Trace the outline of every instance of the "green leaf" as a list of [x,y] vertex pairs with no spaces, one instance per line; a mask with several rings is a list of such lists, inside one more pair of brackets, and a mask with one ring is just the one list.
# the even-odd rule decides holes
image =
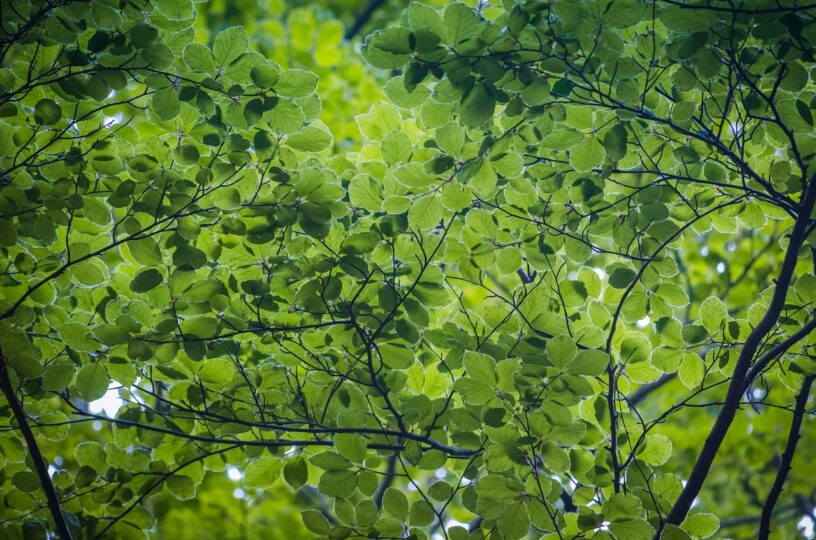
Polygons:
[[157,0],[156,5],[157,10],[164,16],[172,20],[183,20],[192,18],[195,12],[191,0]]
[[693,537],[676,525],[670,524],[665,524],[661,537],[661,540],[691,540]]
[[435,515],[433,507],[425,500],[420,500],[413,503],[411,506],[409,514],[409,522],[414,526],[423,526],[428,525],[433,522],[436,516]]
[[287,99],[279,99],[273,108],[268,112],[264,114],[264,118],[268,120],[270,127],[285,133],[296,133],[302,129],[305,120],[305,116],[303,111],[299,105]]
[[704,326],[711,335],[720,335],[728,320],[728,313],[724,303],[719,298],[713,297],[709,297],[700,304],[700,317]]
[[36,121],[41,124],[48,126],[55,124],[62,118],[62,112],[60,106],[54,101],[50,99],[41,99],[36,103],[34,110],[34,116]]
[[225,187],[216,191],[213,196],[213,203],[219,208],[223,210],[232,210],[240,208],[242,202],[240,193],[235,187]]
[[186,476],[174,475],[167,479],[167,486],[170,492],[179,500],[187,500],[194,499],[196,494],[196,485],[193,479]]
[[298,69],[290,69],[283,72],[274,86],[276,92],[281,95],[292,98],[297,98],[306,96],[315,91],[317,85],[318,79],[316,75],[310,72]]
[[408,219],[411,226],[421,230],[427,230],[437,225],[441,220],[443,208],[441,202],[437,196],[432,194],[420,198],[413,203],[408,213]]
[[715,515],[708,513],[699,513],[687,517],[681,524],[682,529],[694,536],[700,538],[707,538],[715,534],[719,528],[720,524],[719,520]]
[[439,148],[451,155],[458,155],[461,151],[465,141],[465,134],[463,128],[454,122],[451,122],[436,130],[435,139]]
[[100,347],[91,333],[90,328],[86,325],[78,323],[67,323],[59,326],[59,333],[62,340],[66,345],[77,351],[84,352],[91,352],[96,350]]
[[367,445],[365,438],[357,434],[347,433],[340,433],[335,436],[334,441],[334,445],[338,453],[352,463],[362,463],[365,458]]
[[43,385],[44,389],[52,391],[60,391],[66,388],[71,384],[75,371],[74,365],[69,362],[61,362],[55,361],[47,367],[43,375]]
[[706,161],[704,168],[704,174],[705,178],[714,182],[726,182],[726,172],[724,168],[720,164],[713,161]]
[[213,52],[215,60],[219,66],[226,67],[233,63],[234,61],[249,50],[249,37],[246,31],[243,27],[230,27],[218,33],[215,38],[213,44]]
[[560,335],[548,340],[546,345],[547,355],[548,359],[553,366],[563,369],[571,364],[577,351],[576,345],[573,339],[565,335]]
[[609,284],[616,289],[624,289],[628,287],[635,278],[636,276],[635,272],[629,268],[621,266],[617,266],[609,276]]
[[602,507],[603,514],[605,519],[611,521],[619,521],[638,518],[642,512],[642,503],[637,497],[629,495],[618,494],[614,494]]
[[329,147],[332,141],[331,134],[324,130],[314,126],[308,126],[301,131],[287,137],[286,144],[295,149],[306,152],[319,152]]
[[464,356],[464,363],[465,369],[469,377],[478,382],[488,386],[496,385],[496,363],[492,358],[485,354],[468,351]]
[[602,144],[594,137],[587,137],[576,145],[570,152],[569,161],[578,171],[589,171],[599,166],[603,161],[605,150]]
[[460,3],[452,3],[447,6],[444,12],[444,25],[447,30],[447,37],[449,42],[454,45],[458,44],[477,35],[480,29],[480,20],[478,15],[469,7]]
[[708,337],[708,333],[704,326],[697,325],[687,325],[682,328],[682,336],[685,341],[690,344],[695,344],[699,343]]
[[130,288],[133,292],[142,293],[147,292],[151,290],[162,283],[164,279],[161,273],[157,269],[150,269],[144,270],[134,277],[130,284]]
[[280,70],[277,66],[270,62],[253,67],[250,72],[250,77],[255,84],[261,88],[272,88],[277,84],[280,79]]
[[374,501],[370,500],[360,500],[355,507],[355,515],[357,523],[364,526],[373,524],[376,521],[379,511]]
[[530,530],[531,522],[524,504],[518,501],[510,504],[502,510],[498,520],[499,530],[505,538],[512,539],[518,539],[527,535]]
[[305,510],[301,515],[302,520],[307,529],[319,535],[328,535],[331,530],[331,526],[325,516],[320,512],[316,510]]
[[402,78],[391,78],[383,87],[384,93],[393,104],[404,109],[409,109],[421,105],[429,96],[431,92],[425,85],[419,85],[410,92],[405,87]]
[[129,251],[135,261],[143,265],[162,264],[162,255],[158,245],[152,238],[144,238],[137,240],[129,241],[127,244]]
[[487,160],[482,160],[481,165],[469,181],[470,186],[481,196],[485,197],[490,195],[496,186],[498,179],[496,172],[492,164]]
[[569,373],[576,375],[596,376],[604,373],[611,360],[609,354],[603,351],[594,349],[587,349],[579,352],[568,368]]
[[409,503],[404,493],[400,490],[393,488],[388,488],[383,495],[383,508],[394,517],[402,521],[407,520],[409,512]]
[[357,483],[357,476],[353,471],[345,470],[330,470],[323,473],[320,478],[318,486],[319,491],[327,496],[345,498],[350,497],[356,489]]
[[475,405],[482,405],[496,397],[496,391],[495,387],[486,385],[486,384],[467,377],[458,379],[455,383],[455,387],[458,392],[462,394],[463,399],[468,403]]
[[81,367],[78,373],[75,386],[81,397],[86,401],[93,401],[100,398],[106,393],[111,381],[106,369],[104,365],[100,363],[90,363]]
[[379,351],[385,364],[394,369],[408,369],[415,361],[415,355],[413,351],[402,346],[398,346],[389,344],[384,344],[379,346]]
[[654,534],[654,529],[649,523],[642,519],[634,519],[632,520],[614,522],[609,525],[609,531],[612,532],[617,540],[650,540]]
[[222,283],[215,279],[208,279],[195,283],[182,294],[183,298],[188,299],[194,302],[206,302],[214,295],[219,293],[222,289]]
[[477,84],[464,94],[459,108],[459,112],[463,122],[469,127],[480,127],[493,117],[495,105],[495,99],[487,90],[483,84]]
[[392,164],[407,161],[410,157],[413,151],[413,147],[409,137],[400,131],[392,131],[382,140],[381,153],[387,163]]
[[297,489],[306,484],[308,477],[308,465],[305,459],[301,456],[295,456],[286,460],[283,470],[284,479],[289,485],[295,489]]
[[111,219],[111,211],[110,207],[95,197],[84,197],[82,212],[85,217],[92,222],[98,225],[106,225],[110,223]]
[[40,483],[37,475],[30,471],[19,471],[14,474],[11,479],[14,486],[25,493],[30,493],[35,491],[40,488]]
[[636,454],[638,459],[648,464],[658,466],[664,464],[671,457],[672,443],[670,439],[663,435],[650,435],[646,437],[644,444],[640,446]]
[[6,247],[15,245],[17,242],[17,232],[13,225],[10,222],[0,219],[0,246]]
[[620,351],[621,359],[624,363],[633,364],[646,361],[650,357],[651,351],[651,345],[648,339],[642,334],[638,332],[631,332],[621,341]]
[[25,333],[11,329],[7,325],[0,324],[0,348],[16,372],[23,376],[32,378],[39,377],[42,373],[42,363],[41,363],[42,351],[31,340]]
[[657,292],[658,296],[668,304],[672,306],[683,307],[688,305],[689,301],[688,295],[686,289],[675,283],[666,282],[659,285]]
[[189,68],[195,72],[211,74],[216,72],[216,62],[213,54],[208,47],[197,43],[191,43],[184,48],[183,55],[184,61]]
[[168,46],[163,43],[153,43],[148,45],[142,50],[141,54],[144,65],[154,69],[160,70],[166,68],[173,62],[174,58],[173,52]]
[[23,540],[47,540],[49,536],[48,531],[44,523],[32,520],[27,520],[23,522],[22,527]]
[[379,184],[370,176],[365,174],[359,174],[352,178],[349,187],[349,196],[352,204],[357,207],[373,211],[381,211],[383,199],[381,193]]
[[516,479],[503,477],[496,475],[489,475],[479,479],[476,487],[476,491],[480,498],[489,501],[505,501],[517,498],[524,488]]
[[99,341],[101,343],[109,346],[127,343],[130,336],[127,331],[113,324],[101,324],[94,327],[92,333]]
[[158,118],[165,121],[170,120],[178,116],[181,108],[178,94],[173,87],[168,86],[157,91],[153,96],[151,102],[151,108]]
[[[236,372],[232,362],[224,358],[216,358],[205,360],[198,372],[198,377],[205,383],[215,386],[223,387],[232,380]],[[185,333],[204,338],[208,338],[217,335],[218,329],[218,324],[216,320],[208,317],[198,317],[194,319],[185,321],[182,325],[182,329]]]
[[683,354],[681,363],[678,371],[678,375],[683,385],[690,389],[694,389],[698,387],[702,384],[705,374],[705,365],[702,359],[694,352],[687,352]]
[[281,462],[279,458],[268,456],[264,456],[249,463],[246,469],[244,479],[244,486],[248,488],[268,488],[278,480],[281,469]]
[[610,161],[617,161],[621,159],[626,155],[628,134],[625,128],[622,125],[618,124],[608,130],[604,136],[603,145],[607,156]]
[[577,85],[571,81],[567,79],[560,79],[552,86],[552,94],[559,97],[568,97],[572,91],[573,88]]

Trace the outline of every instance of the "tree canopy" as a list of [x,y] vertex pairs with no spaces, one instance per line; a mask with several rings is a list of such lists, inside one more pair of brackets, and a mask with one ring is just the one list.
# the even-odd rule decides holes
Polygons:
[[0,505],[0,537],[32,539],[257,538],[370,538],[667,540],[812,537],[816,506],[814,404],[816,325],[816,5],[802,0],[540,0],[391,2],[247,0],[0,0]]

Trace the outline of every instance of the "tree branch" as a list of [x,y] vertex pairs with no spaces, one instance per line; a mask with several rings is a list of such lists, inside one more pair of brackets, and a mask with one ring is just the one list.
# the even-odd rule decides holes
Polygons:
[[[777,281],[773,296],[766,313],[748,336],[737,360],[734,372],[723,405],[711,431],[705,442],[684,488],[667,517],[666,522],[678,525],[684,520],[694,500],[699,493],[722,443],[735,416],[740,403],[747,374],[754,357],[763,340],[776,323],[783,309],[788,290],[798,258],[799,251],[803,244],[816,198],[816,174],[809,182],[803,196],[799,215],[792,230],[789,243]],[[656,536],[662,531],[662,525]]]
[[385,2],[385,0],[370,0],[357,18],[347,31],[344,37],[345,40],[351,40],[362,28],[370,19],[375,11],[381,7]]
[[[123,426],[135,427],[197,442],[219,444],[234,444],[240,446],[251,446],[271,448],[295,446],[299,447],[314,446],[334,446],[333,441],[324,439],[299,439],[247,440],[228,438],[221,438],[187,433],[181,431],[128,420],[121,418],[115,418],[82,411],[67,400],[65,400],[78,416],[89,418]],[[412,440],[431,449],[438,450],[445,453],[452,458],[466,458],[481,453],[481,450],[473,450],[450,446],[430,438],[415,433],[369,428],[332,428],[316,427],[305,429],[287,429],[280,426],[276,426],[271,429],[309,434],[316,436],[322,434],[328,435],[344,433],[350,433],[360,435],[374,435]],[[401,443],[395,444],[369,443],[367,448],[394,451],[401,451],[405,448]]]
[[755,363],[748,372],[745,381],[743,391],[746,391],[752,382],[758,377],[771,361],[785,352],[791,347],[811,333],[816,327],[816,317],[793,334],[783,341],[777,344],[759,359]]
[[374,501],[377,507],[378,508],[382,508],[383,499],[385,492],[392,484],[395,477],[396,464],[397,460],[397,452],[394,452],[389,456],[384,476],[374,496]]
[[770,8],[748,9],[737,8],[728,6],[716,6],[708,4],[696,4],[675,0],[663,0],[664,2],[674,5],[683,9],[699,10],[706,10],[732,14],[747,15],[757,15],[783,13],[793,13],[801,11],[805,11],[816,8],[816,4],[809,4],[786,6],[781,6]]
[[800,431],[806,405],[815,375],[805,377],[802,387],[797,395],[789,433],[785,449],[773,484],[763,505],[758,540],[767,540],[770,534],[773,511],[782,491],[789,472],[792,466],[792,462],[800,436]]
[[645,399],[652,391],[656,390],[677,377],[677,372],[663,373],[658,379],[653,382],[643,385],[630,395],[628,399],[630,406],[634,406],[637,405]]
[[5,358],[0,356],[0,388],[5,396],[11,408],[27,446],[32,463],[46,496],[48,507],[54,521],[58,535],[64,540],[72,540],[72,536],[61,510],[59,499],[48,471],[48,467],[43,457],[30,425],[27,419],[22,405],[18,399],[12,386]]

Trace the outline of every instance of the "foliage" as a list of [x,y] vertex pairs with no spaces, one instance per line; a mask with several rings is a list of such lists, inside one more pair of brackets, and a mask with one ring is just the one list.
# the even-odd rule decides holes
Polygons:
[[[794,536],[801,516],[813,513],[816,489],[807,469],[816,457],[808,398],[816,369],[813,357],[816,171],[814,42],[816,7],[787,0],[720,3],[622,0],[479,2],[386,6],[367,23],[348,2],[305,5],[249,2],[4,0],[0,14],[0,250],[0,385],[9,422],[0,434],[0,529],[7,538],[127,538],[164,537],[302,537],[589,538],[627,540]],[[113,390],[123,402],[114,415],[93,407]],[[361,41],[344,38],[346,26],[382,26]]]

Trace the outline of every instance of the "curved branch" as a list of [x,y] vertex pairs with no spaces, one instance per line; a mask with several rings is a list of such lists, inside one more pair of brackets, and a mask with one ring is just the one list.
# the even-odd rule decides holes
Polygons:
[[[330,440],[317,439],[295,440],[286,439],[264,440],[244,440],[232,438],[221,438],[190,434],[171,429],[119,418],[114,418],[82,411],[69,403],[77,415],[129,427],[135,427],[197,442],[219,444],[235,444],[240,446],[279,447],[333,446],[334,442]],[[442,443],[434,439],[413,433],[369,428],[312,428],[314,429],[287,430],[294,432],[317,435],[322,434],[328,435],[346,433],[362,435],[370,435],[400,438],[414,441],[429,448],[441,451],[453,458],[465,458],[480,453],[480,450],[472,450],[454,447]],[[368,444],[368,448],[380,450],[400,451],[404,449],[401,444],[388,444],[374,443]]]
[[[619,318],[626,300],[640,280],[648,267],[657,255],[691,226],[704,217],[716,211],[741,201],[744,196],[740,197],[713,207],[682,226],[659,246],[648,260],[643,263],[632,281],[622,295],[612,319],[611,325],[605,347],[605,351],[610,355],[613,340]],[[618,416],[616,404],[617,384],[617,363],[611,360],[607,367],[608,387],[606,398],[610,420],[610,449],[613,471],[615,493],[619,492],[620,486],[621,468],[619,464],[617,453],[617,424]]]
[[684,488],[668,515],[666,522],[677,525],[684,520],[694,500],[699,493],[739,407],[748,370],[761,343],[777,322],[782,311],[798,258],[799,251],[803,244],[816,198],[816,174],[809,182],[803,196],[800,213],[794,225],[785,257],[777,281],[773,296],[766,313],[747,338],[739,355],[723,406],[702,448]]
[[174,475],[190,465],[208,457],[221,454],[237,448],[237,446],[228,447],[203,453],[188,460],[180,464],[162,475],[145,489],[138,498],[119,514],[113,518],[101,531],[94,536],[94,540],[103,536],[106,532],[135,508],[157,488]]

